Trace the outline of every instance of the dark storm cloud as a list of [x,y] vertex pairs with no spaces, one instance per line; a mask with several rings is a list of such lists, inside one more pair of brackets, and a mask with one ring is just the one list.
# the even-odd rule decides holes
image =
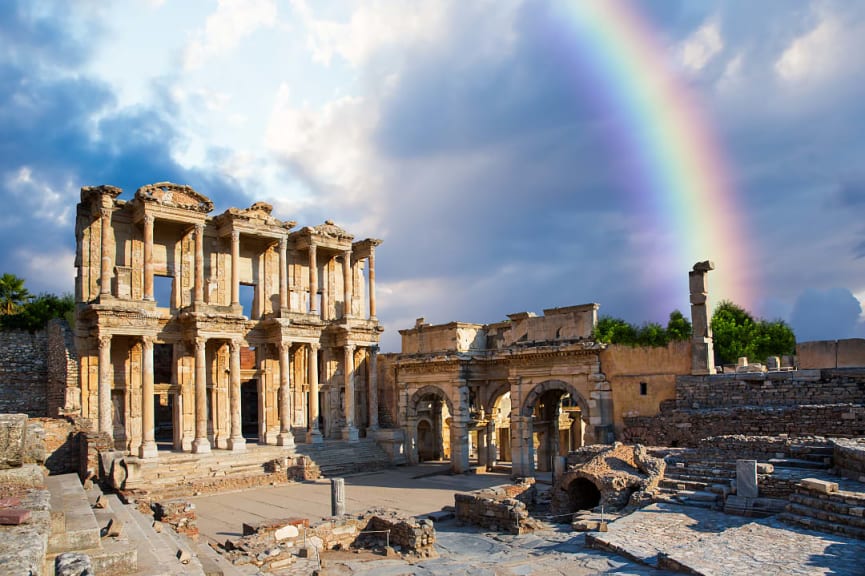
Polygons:
[[[5,248],[0,255],[0,270],[26,276],[27,258],[36,253],[48,254],[73,250],[74,207],[81,186],[107,183],[122,187],[127,200],[139,185],[155,181],[172,180],[190,184],[204,193],[230,203],[241,198],[232,182],[181,167],[171,158],[171,147],[176,141],[175,119],[167,112],[150,106],[119,110],[109,87],[79,72],[98,37],[99,23],[69,14],[61,3],[54,12],[31,9],[29,3],[5,3],[0,10],[0,35],[6,48],[0,56],[0,198],[8,209],[4,215],[0,241]],[[71,291],[71,271],[57,273],[56,285],[32,286],[31,290]]]
[[791,317],[791,323],[798,341],[825,340],[830,340],[854,337],[860,324],[859,319],[862,310],[859,302],[850,291],[844,288],[834,288],[826,290],[807,289],[796,300]]

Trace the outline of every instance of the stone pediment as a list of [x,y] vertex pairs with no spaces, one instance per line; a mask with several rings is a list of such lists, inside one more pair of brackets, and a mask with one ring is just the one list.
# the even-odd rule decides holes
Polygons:
[[197,192],[191,187],[187,185],[181,185],[168,182],[162,182],[143,186],[136,191],[135,198],[143,202],[156,203],[168,207],[185,209],[203,213],[208,213],[213,210],[214,206],[211,200],[205,196]]
[[315,234],[326,238],[330,238],[340,240],[353,240],[354,236],[335,224],[332,220],[326,220],[323,224],[313,227]]
[[253,224],[260,224],[278,227],[291,228],[297,223],[294,221],[282,221],[272,215],[273,206],[265,202],[257,202],[245,209],[233,208],[228,209],[217,218],[222,221],[238,219],[247,221]]

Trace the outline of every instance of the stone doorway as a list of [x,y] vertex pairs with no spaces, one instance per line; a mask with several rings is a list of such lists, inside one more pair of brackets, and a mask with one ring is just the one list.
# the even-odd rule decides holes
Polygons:
[[259,438],[259,413],[258,390],[258,379],[250,379],[241,383],[241,427],[242,433],[245,439],[258,442]]
[[154,405],[154,434],[156,443],[160,449],[171,449],[174,442],[174,422],[176,395],[165,391],[160,391],[155,394],[153,399]]
[[419,461],[421,462],[440,459],[440,455],[436,454],[434,432],[431,423],[427,420],[421,420],[418,424],[418,453]]

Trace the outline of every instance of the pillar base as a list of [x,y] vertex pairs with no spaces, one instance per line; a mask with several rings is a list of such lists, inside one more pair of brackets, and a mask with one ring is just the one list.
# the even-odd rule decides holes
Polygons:
[[139,458],[145,459],[154,458],[158,458],[158,448],[155,442],[152,441],[143,443],[139,448]]
[[196,438],[192,444],[192,452],[198,454],[211,453],[211,447],[208,438]]
[[359,438],[358,429],[353,426],[346,426],[341,429],[341,435],[343,440],[347,440],[349,442],[358,442]]
[[295,442],[293,434],[289,431],[285,432],[280,432],[277,436],[277,445],[289,449],[293,449],[295,446]]
[[313,429],[307,433],[307,443],[318,444],[323,443],[324,439],[319,429]]
[[233,437],[229,438],[227,442],[227,446],[228,450],[236,452],[246,451],[246,440],[242,436],[237,438]]

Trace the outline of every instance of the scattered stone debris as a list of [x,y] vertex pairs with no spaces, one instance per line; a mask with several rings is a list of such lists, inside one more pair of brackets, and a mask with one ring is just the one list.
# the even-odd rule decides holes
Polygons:
[[173,527],[174,531],[189,538],[194,541],[198,540],[199,533],[197,525],[195,507],[194,503],[180,499],[161,502],[156,502],[151,505],[154,515],[155,520]]
[[476,491],[466,494],[455,493],[455,515],[458,520],[494,531],[500,531],[513,534],[522,534],[538,530],[545,525],[530,515],[530,507],[536,503],[538,492],[531,477],[513,484],[507,484]]

